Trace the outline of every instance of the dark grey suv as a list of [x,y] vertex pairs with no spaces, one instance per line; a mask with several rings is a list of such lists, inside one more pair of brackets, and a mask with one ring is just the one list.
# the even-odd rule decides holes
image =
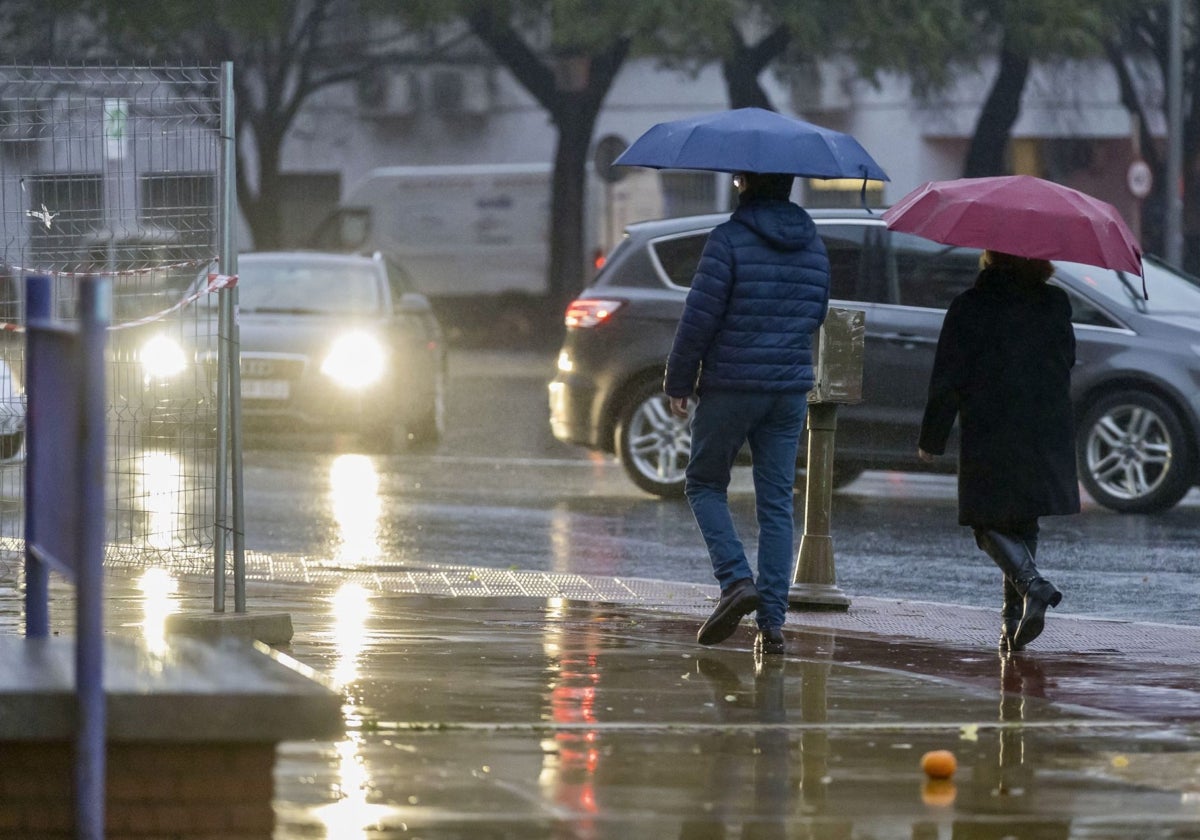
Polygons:
[[[1101,505],[1123,512],[1153,512],[1173,507],[1200,479],[1200,284],[1149,258],[1145,264],[1149,301],[1142,298],[1140,277],[1072,263],[1056,263],[1054,282],[1071,296],[1078,342],[1072,388],[1078,426],[1078,459],[1083,486]],[[567,332],[549,392],[551,426],[557,439],[618,455],[630,478],[645,491],[666,497],[681,494],[690,440],[687,425],[671,417],[661,391],[662,372],[691,278],[709,229],[729,217],[727,213],[633,224],[592,284],[567,308]],[[865,310],[866,329],[863,402],[839,410],[834,482],[847,483],[867,468],[910,471],[954,470],[953,458],[925,466],[916,458],[918,434],[935,347],[946,307],[977,276],[979,252],[888,230],[878,216],[862,211],[812,211],[832,261],[832,305]]]

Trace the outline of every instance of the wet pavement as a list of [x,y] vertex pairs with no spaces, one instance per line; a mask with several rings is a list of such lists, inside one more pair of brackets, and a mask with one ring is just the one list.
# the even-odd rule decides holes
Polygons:
[[[756,664],[749,621],[727,644],[708,650],[694,644],[695,628],[716,595],[715,587],[468,568],[414,568],[345,573],[302,558],[253,556],[250,609],[289,612],[297,632],[287,652],[337,681],[346,697],[344,739],[280,745],[276,774],[276,840],[299,838],[793,838],[1193,838],[1200,837],[1200,628],[1051,616],[1043,637],[1023,655],[1002,658],[995,652],[993,611],[921,602],[857,598],[846,613],[794,612],[789,615],[789,657]],[[211,610],[211,583],[190,571],[115,567],[108,577],[109,632],[157,634],[167,613]],[[930,782],[920,770],[920,756],[930,749],[951,749],[960,766],[950,782]],[[18,632],[20,606],[12,590],[0,597],[0,630]],[[53,592],[56,630],[70,632],[71,593]]]
[[[524,837],[724,837],[870,837],[1068,837],[1073,823],[1086,824],[1089,837],[1185,836],[1200,829],[1200,764],[1189,728],[1044,699],[1046,675],[1034,656],[1009,660],[974,652],[991,666],[992,685],[944,677],[909,666],[910,650],[824,632],[792,631],[793,656],[756,666],[744,631],[730,648],[700,650],[693,641],[696,622],[627,607],[524,600],[410,597],[373,599],[361,645],[352,654],[366,669],[353,676],[356,723],[324,774],[279,785],[281,836],[302,836],[339,810],[353,818],[329,836]],[[927,784],[918,764],[923,752],[951,748],[961,767],[951,783]],[[345,761],[371,783],[361,809],[345,800],[321,813],[322,800],[342,784]],[[281,764],[317,765],[328,752],[320,745],[289,745]],[[356,668],[330,650],[327,669]]]
[[[711,571],[686,500],[660,500],[637,490],[616,460],[554,441],[546,419],[546,381],[553,372],[553,360],[526,353],[452,353],[447,404],[447,437],[437,453],[426,455],[369,456],[316,439],[301,447],[286,441],[246,452],[247,547],[272,555],[309,555],[349,569],[401,563],[436,564],[711,583]],[[954,476],[869,471],[835,495],[831,519],[840,585],[850,594],[992,607],[1000,601],[1000,580],[994,565],[975,545],[969,529],[958,527]],[[1200,528],[1200,488],[1175,508],[1159,515],[1118,515],[1086,500],[1082,515],[1043,519],[1038,558],[1044,571],[1067,595],[1057,613],[1200,626],[1200,556],[1195,547]],[[730,492],[734,519],[752,553],[756,528],[750,471],[738,467]],[[173,510],[179,499],[156,499],[156,509]]]
[[[853,600],[848,612],[791,612],[787,631],[790,654],[779,662],[755,663],[750,622],[718,649],[700,648],[693,635],[718,593],[695,560],[698,538],[684,508],[635,495],[612,460],[583,458],[546,439],[545,426],[528,419],[530,395],[515,392],[499,401],[482,386],[507,356],[469,375],[463,414],[504,415],[526,457],[491,458],[495,434],[456,425],[445,446],[453,455],[384,460],[271,450],[253,455],[247,469],[256,518],[247,561],[249,609],[290,614],[296,633],[286,652],[335,681],[345,698],[345,733],[337,741],[284,743],[277,751],[274,840],[357,840],[503,838],[822,838],[842,840],[1048,840],[1052,838],[1200,838],[1200,624],[1194,542],[1200,495],[1160,517],[1120,517],[1095,510],[1047,529],[1046,547],[1070,605],[1050,613],[1045,633],[1028,652],[1003,659],[996,653],[997,610],[977,607],[999,599],[994,570],[954,528],[952,478],[868,474],[838,496],[836,533],[840,584]],[[210,556],[176,553],[169,565],[149,568],[121,556],[107,558],[107,630],[161,644],[167,614],[211,612]],[[0,553],[0,633],[21,633],[20,568],[10,553]],[[934,748],[954,751],[959,769],[948,782],[926,780],[920,756]],[[54,630],[71,633],[72,593],[57,581],[51,598]],[[543,384],[522,357],[500,373],[542,399]],[[895,569],[919,563],[923,577],[896,576]]]

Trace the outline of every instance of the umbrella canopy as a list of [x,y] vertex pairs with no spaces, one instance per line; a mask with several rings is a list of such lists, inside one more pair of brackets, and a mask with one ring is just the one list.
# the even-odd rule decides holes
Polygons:
[[649,129],[615,160],[614,165],[735,172],[777,173],[814,178],[854,178],[889,180],[888,176],[855,139],[849,135],[760,108],[744,108],[713,113],[658,124]]
[[944,244],[989,249],[1027,258],[1070,261],[1142,274],[1141,248],[1115,206],[1070,188],[1032,176],[1020,175],[927,182],[901,199],[881,216],[890,229],[915,234]]

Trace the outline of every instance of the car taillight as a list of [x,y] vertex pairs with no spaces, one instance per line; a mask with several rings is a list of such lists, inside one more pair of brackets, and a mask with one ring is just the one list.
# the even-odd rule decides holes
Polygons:
[[618,309],[624,305],[624,301],[615,300],[577,299],[568,305],[565,315],[565,323],[568,328],[590,328],[602,325],[609,320]]

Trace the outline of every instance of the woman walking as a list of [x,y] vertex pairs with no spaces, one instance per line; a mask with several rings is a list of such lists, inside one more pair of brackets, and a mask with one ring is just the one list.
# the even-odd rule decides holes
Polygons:
[[1040,575],[1035,564],[1040,516],[1079,513],[1080,505],[1075,459],[1074,424],[1069,389],[1076,348],[1067,293],[1046,283],[1054,271],[1050,262],[987,250],[975,285],[951,302],[940,335],[919,442],[919,457],[926,462],[943,453],[956,415],[961,429],[958,483],[959,524],[972,527],[977,545],[998,565],[1004,576],[1000,649],[1021,650],[1043,631],[1046,608],[1057,606],[1063,597],[1056,587]]

